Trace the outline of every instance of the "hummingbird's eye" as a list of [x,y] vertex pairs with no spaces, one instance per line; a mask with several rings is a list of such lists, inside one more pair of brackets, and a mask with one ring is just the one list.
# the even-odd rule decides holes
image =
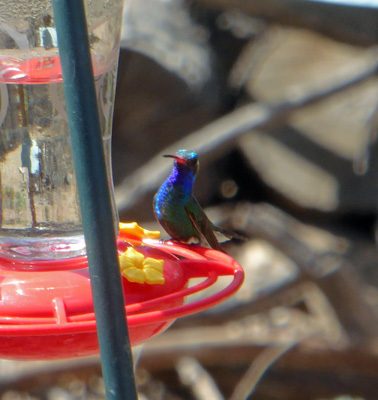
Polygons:
[[195,157],[192,158],[187,161],[190,166],[194,166],[198,163],[198,159]]

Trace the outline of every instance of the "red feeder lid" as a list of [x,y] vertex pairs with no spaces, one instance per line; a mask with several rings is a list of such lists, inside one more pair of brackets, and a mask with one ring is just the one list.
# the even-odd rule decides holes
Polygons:
[[[13,262],[7,259],[0,259],[0,358],[25,359],[58,359],[92,355],[98,353],[98,346],[89,275],[85,256],[57,261]],[[206,309],[217,304],[231,296],[242,284],[244,277],[243,269],[232,258],[221,252],[200,247],[169,242],[163,243],[157,240],[141,240],[135,236],[122,234],[118,242],[118,247],[121,253],[132,245],[136,251],[144,256],[164,261],[164,284],[132,283],[123,277],[123,283],[131,344],[136,345],[145,341],[168,328],[176,318]],[[191,303],[184,304],[186,296],[199,292],[214,284],[219,276],[233,276],[232,282],[221,291]],[[204,278],[201,282],[189,287],[188,282],[193,278]]]

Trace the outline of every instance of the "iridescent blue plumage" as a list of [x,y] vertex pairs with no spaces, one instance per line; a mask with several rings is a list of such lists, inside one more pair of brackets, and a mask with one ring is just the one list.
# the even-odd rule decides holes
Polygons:
[[208,218],[197,201],[193,194],[193,186],[199,167],[199,160],[196,152],[189,150],[179,150],[175,156],[170,155],[164,156],[174,158],[174,166],[171,174],[162,185],[154,197],[154,212],[157,219],[162,226],[173,239],[186,242],[195,237],[202,244],[208,244],[215,249],[222,250],[220,245],[215,236],[214,231],[222,232],[228,236],[223,230],[215,226]]

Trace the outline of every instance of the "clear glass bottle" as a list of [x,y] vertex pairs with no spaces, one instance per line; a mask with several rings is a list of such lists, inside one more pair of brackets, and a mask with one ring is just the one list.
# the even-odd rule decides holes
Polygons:
[[[51,0],[0,0],[0,257],[20,259],[57,259],[85,254],[85,244],[82,230],[80,211],[65,103],[63,86]],[[110,185],[113,194],[111,166],[111,132],[118,60],[123,0],[86,0],[86,10],[96,90]]]

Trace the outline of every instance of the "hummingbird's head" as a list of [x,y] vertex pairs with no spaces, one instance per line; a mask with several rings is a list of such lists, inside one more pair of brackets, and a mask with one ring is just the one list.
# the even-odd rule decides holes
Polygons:
[[186,170],[188,169],[193,173],[194,177],[197,173],[199,168],[199,158],[197,153],[191,150],[180,150],[176,152],[176,155],[164,155],[164,157],[171,158],[175,159],[174,163],[175,167],[179,170]]

